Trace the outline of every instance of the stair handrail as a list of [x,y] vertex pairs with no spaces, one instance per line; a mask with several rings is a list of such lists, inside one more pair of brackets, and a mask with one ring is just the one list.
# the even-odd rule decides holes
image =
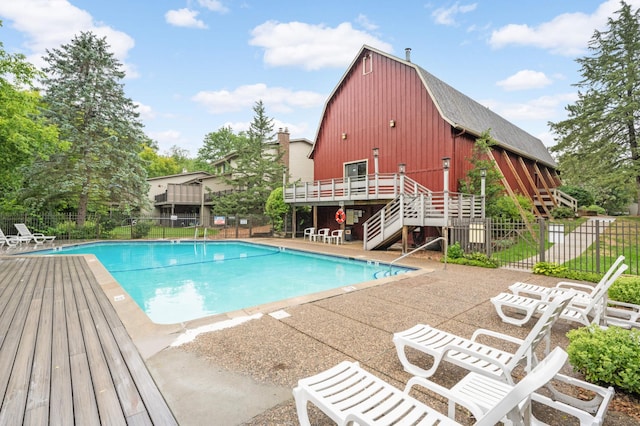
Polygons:
[[431,240],[409,252],[404,254],[397,258],[393,260],[389,263],[389,275],[391,275],[392,268],[394,263],[414,253],[419,250],[423,249],[435,242],[442,240],[445,242],[444,246],[444,262],[445,266],[444,269],[446,269],[447,259],[447,248],[448,250],[447,239],[444,237],[439,237]]

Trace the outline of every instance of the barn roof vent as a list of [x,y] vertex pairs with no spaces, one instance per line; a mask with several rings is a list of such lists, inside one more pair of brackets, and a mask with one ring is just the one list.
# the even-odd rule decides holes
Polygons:
[[411,62],[411,48],[405,48],[405,52],[406,60],[407,62]]

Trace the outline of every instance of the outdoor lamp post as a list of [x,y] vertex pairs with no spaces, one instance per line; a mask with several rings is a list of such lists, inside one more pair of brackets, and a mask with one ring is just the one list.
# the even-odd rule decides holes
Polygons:
[[398,169],[400,177],[400,193],[404,193],[404,180],[406,169],[406,164],[404,163],[399,163],[398,165]]
[[378,175],[379,171],[379,165],[378,161],[379,155],[379,148],[375,147],[374,149],[373,147],[374,166],[374,172],[376,176]]
[[481,218],[485,220],[485,209],[486,189],[486,178],[487,170],[483,168],[480,170],[481,184]]
[[379,188],[379,183],[378,179],[379,167],[378,159],[379,155],[379,148],[375,147],[374,149],[373,147],[374,167],[375,191],[376,198],[378,196]]
[[[444,216],[445,224],[448,220],[449,216],[449,175],[450,161],[450,157],[442,157],[443,167],[443,190],[444,212]],[[443,235],[447,235],[444,233],[443,231]]]

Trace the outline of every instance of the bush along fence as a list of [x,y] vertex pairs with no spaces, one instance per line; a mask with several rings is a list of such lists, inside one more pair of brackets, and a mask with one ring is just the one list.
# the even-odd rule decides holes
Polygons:
[[259,215],[233,216],[213,216],[210,223],[200,225],[198,216],[192,215],[176,215],[164,217],[157,217],[135,216],[135,217],[95,215],[88,217],[82,226],[77,225],[77,216],[72,214],[58,214],[54,215],[36,216],[21,215],[0,217],[0,227],[7,236],[17,234],[14,223],[25,223],[31,231],[56,236],[56,242],[74,240],[97,240],[160,239],[204,238],[211,239],[246,238],[271,235],[272,231],[269,217]]
[[592,217],[569,220],[540,220],[534,223],[486,220],[480,221],[456,221],[449,229],[449,238],[450,244],[458,243],[465,253],[483,253],[501,266],[531,270],[537,262],[547,262],[562,265],[571,270],[601,274],[606,271],[619,255],[624,255],[629,266],[628,274],[640,275],[640,222],[637,218],[623,217],[610,218]]

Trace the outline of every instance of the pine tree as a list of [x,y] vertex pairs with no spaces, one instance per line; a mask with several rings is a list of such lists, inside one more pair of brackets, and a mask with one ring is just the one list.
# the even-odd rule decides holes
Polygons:
[[233,135],[230,128],[224,128],[215,133],[207,135],[204,147],[199,151],[200,161],[210,160],[214,161],[229,156],[233,160],[229,162],[232,167],[229,174],[222,176],[225,182],[233,188],[233,192],[219,198],[216,202],[214,207],[216,214],[230,215],[237,214],[264,214],[265,204],[272,190],[281,184],[283,169],[281,161],[282,156],[274,139],[273,128],[273,119],[266,116],[265,108],[262,101],[257,101],[253,109],[255,114],[248,131],[239,135]]
[[132,100],[126,97],[121,81],[125,76],[120,63],[109,50],[106,38],[100,38],[90,32],[82,32],[69,43],[57,49],[48,50],[44,58],[47,64],[43,81],[46,93],[44,99],[47,105],[49,119],[58,126],[62,140],[68,142],[68,149],[60,153],[47,164],[42,164],[37,175],[41,177],[40,185],[55,179],[56,191],[49,190],[49,197],[62,197],[73,207],[77,208],[77,225],[83,225],[89,210],[100,211],[115,203],[126,209],[137,208],[146,198],[148,187],[144,162],[139,155],[147,139],[142,130],[142,125]]
[[589,44],[590,55],[576,60],[581,66],[582,80],[575,85],[579,88],[578,99],[573,105],[566,106],[569,119],[556,123],[550,123],[551,128],[557,135],[558,144],[550,149],[560,154],[559,163],[565,183],[582,187],[595,194],[598,201],[610,209],[621,208],[633,198],[640,202],[640,151],[638,145],[638,134],[640,122],[640,9],[633,12],[629,5],[622,2],[616,18],[609,18],[607,31],[595,32]]

